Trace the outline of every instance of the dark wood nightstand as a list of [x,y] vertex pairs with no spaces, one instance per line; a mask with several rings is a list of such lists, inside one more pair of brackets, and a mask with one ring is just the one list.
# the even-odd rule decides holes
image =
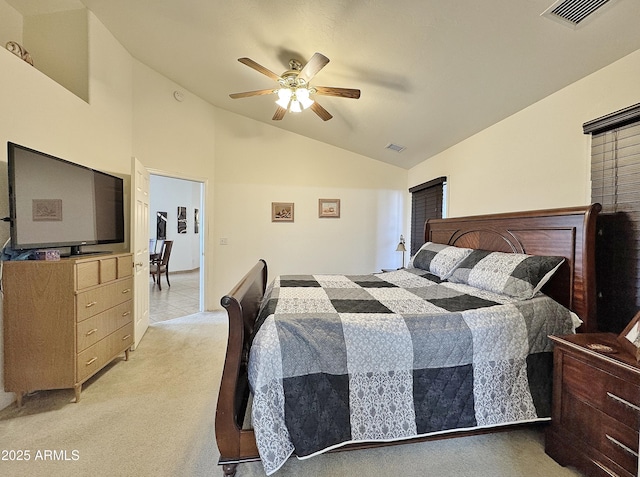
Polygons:
[[555,344],[554,355],[554,375],[552,421],[546,433],[545,452],[562,465],[572,465],[589,476],[605,476],[636,477],[638,472],[638,458],[640,415],[640,367],[633,356],[622,350],[617,343],[615,333],[583,333],[561,337],[551,337]]

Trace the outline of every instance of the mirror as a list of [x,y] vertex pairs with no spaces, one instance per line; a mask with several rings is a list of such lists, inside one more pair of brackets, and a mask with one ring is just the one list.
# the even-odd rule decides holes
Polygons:
[[640,312],[638,312],[627,326],[617,338],[618,343],[628,352],[631,353],[640,363]]

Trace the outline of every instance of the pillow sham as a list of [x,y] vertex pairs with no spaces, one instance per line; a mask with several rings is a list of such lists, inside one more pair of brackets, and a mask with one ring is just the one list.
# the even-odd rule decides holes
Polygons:
[[510,296],[519,299],[528,299],[534,296],[559,268],[564,261],[564,257],[546,256],[538,256],[514,253],[494,252],[483,250],[473,250],[452,273],[448,280],[453,283],[462,283],[481,289]]
[[426,270],[442,279],[447,279],[459,263],[467,257],[474,250],[466,248],[463,248],[447,245],[428,242],[421,247],[412,260],[411,264],[415,268]]

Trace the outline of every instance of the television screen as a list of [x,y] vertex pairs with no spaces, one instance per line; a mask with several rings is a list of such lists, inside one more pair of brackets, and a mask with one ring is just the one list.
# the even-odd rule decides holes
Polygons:
[[72,253],[78,253],[80,245],[124,242],[124,216],[123,179],[12,143],[8,143],[9,200],[10,204],[11,242],[12,248],[17,250],[72,246]]

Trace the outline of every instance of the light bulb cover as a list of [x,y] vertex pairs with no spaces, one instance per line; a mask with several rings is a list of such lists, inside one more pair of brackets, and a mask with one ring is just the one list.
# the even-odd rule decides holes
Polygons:
[[292,100],[290,104],[290,108],[289,108],[291,112],[297,113],[302,111],[302,109],[299,101],[295,100]]
[[279,100],[284,100],[289,101],[293,93],[292,93],[291,89],[287,88],[280,88],[277,93],[278,95]]
[[277,105],[283,108],[287,109],[289,105],[289,99],[278,99],[276,102]]
[[305,109],[311,106],[314,102],[310,97],[309,98],[310,93],[309,89],[305,88],[298,88],[296,91],[296,96],[302,107]]

